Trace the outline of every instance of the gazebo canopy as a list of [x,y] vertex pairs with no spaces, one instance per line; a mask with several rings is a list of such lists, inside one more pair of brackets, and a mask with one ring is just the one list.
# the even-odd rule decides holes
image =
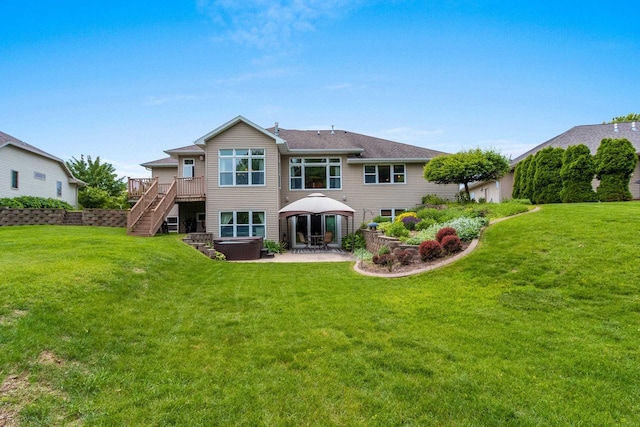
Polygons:
[[284,218],[302,214],[335,214],[350,217],[354,216],[355,210],[341,202],[326,196],[321,193],[313,193],[304,198],[293,202],[278,211],[280,218]]

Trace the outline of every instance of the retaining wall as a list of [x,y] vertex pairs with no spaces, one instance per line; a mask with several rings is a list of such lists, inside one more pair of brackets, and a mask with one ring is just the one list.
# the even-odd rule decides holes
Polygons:
[[[64,218],[66,213],[65,209],[20,209],[0,208],[0,226],[39,225],[63,225]],[[87,209],[82,211],[82,225],[89,226],[126,227],[126,220],[127,210],[121,210]]]
[[368,251],[373,254],[377,254],[382,246],[387,246],[392,254],[398,254],[398,253],[406,250],[412,252],[415,260],[420,260],[420,256],[418,250],[418,246],[414,245],[408,245],[403,243],[398,239],[394,237],[385,236],[381,231],[365,230],[361,230],[365,239],[367,252]]

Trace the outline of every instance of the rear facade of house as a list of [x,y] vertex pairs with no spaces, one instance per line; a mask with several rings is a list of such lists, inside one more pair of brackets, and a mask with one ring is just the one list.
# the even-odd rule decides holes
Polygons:
[[[261,127],[240,115],[187,146],[165,151],[170,157],[142,164],[153,174],[151,178],[129,179],[129,192],[132,199],[140,201],[151,186],[157,183],[158,190],[156,198],[164,198],[172,185],[178,190],[164,211],[153,220],[151,229],[136,233],[136,224],[128,229],[132,234],[151,235],[157,233],[158,221],[164,221],[169,231],[186,232],[208,231],[218,237],[260,236],[267,240],[286,242],[291,247],[304,246],[298,236],[323,235],[330,231],[333,239],[328,246],[340,246],[342,236],[378,215],[393,218],[401,212],[419,205],[424,195],[433,194],[445,199],[453,200],[458,190],[456,185],[440,185],[427,182],[422,176],[424,164],[441,152],[340,130],[304,131]],[[287,205],[312,193],[321,193],[345,204],[356,211],[352,219],[333,214],[309,214],[280,218],[278,211]],[[135,212],[130,222],[144,217],[145,213]],[[155,203],[148,198],[147,203],[151,206]]]

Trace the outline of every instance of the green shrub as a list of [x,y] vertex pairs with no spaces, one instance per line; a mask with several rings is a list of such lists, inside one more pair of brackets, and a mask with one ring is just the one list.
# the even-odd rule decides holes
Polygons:
[[444,227],[454,227],[458,236],[462,241],[470,241],[480,236],[481,229],[488,224],[488,219],[484,218],[474,218],[460,217],[441,225]]
[[404,223],[400,222],[395,222],[390,223],[383,223],[379,228],[384,231],[387,236],[399,238],[404,238],[409,237],[409,230],[405,228]]
[[390,253],[390,250],[388,246],[387,245],[383,245],[379,248],[378,253],[379,255],[388,254]]
[[434,240],[428,240],[422,242],[419,246],[418,251],[423,262],[424,261],[428,261],[439,258],[443,255],[443,251],[440,243]]
[[28,196],[20,196],[20,197],[0,199],[0,206],[9,208],[28,209],[58,209],[73,210],[74,208],[66,202],[57,199]]
[[448,203],[448,201],[434,194],[429,194],[422,197],[422,204],[427,205],[443,205]]
[[350,252],[358,249],[362,249],[366,247],[366,243],[363,235],[362,235],[360,231],[354,233],[350,233],[344,236],[342,240],[342,248],[345,250]]
[[368,261],[372,260],[373,254],[370,253],[370,252],[363,248],[358,248],[353,251],[354,256],[359,259],[366,261]]
[[638,160],[635,149],[630,141],[626,139],[609,139],[607,138],[602,140],[600,145],[594,158],[595,162],[596,176],[601,182],[597,190],[597,194],[600,201],[622,201],[631,200],[632,196],[629,189],[629,182]]
[[437,223],[434,219],[428,218],[427,219],[423,219],[415,225],[415,230],[424,230]]
[[267,249],[271,253],[282,253],[283,251],[282,245],[278,242],[270,240],[264,240],[263,245],[263,247]]
[[533,185],[534,190],[532,199],[537,203],[557,203],[561,202],[560,193],[562,189],[562,180],[560,173],[564,151],[564,149],[560,148],[547,147],[537,152],[535,156],[535,171]]
[[391,220],[389,217],[377,216],[373,218],[371,222],[374,222],[380,224],[380,223],[391,222]]

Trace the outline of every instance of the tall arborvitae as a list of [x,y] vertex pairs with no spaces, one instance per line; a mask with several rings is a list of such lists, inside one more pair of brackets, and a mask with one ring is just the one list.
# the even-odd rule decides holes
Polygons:
[[607,138],[602,140],[595,156],[595,167],[596,177],[600,180],[600,184],[597,190],[598,197],[600,201],[620,201],[631,200],[632,196],[629,187],[630,180],[636,166],[638,159],[635,148],[629,140],[625,139],[611,139]]
[[593,158],[588,147],[584,144],[580,144],[575,146],[570,146],[565,150],[560,174],[562,179],[562,189],[560,195],[562,202],[566,203],[583,202],[592,202],[598,200],[597,195],[593,189],[592,184],[595,172],[595,168]]
[[536,155],[535,163],[536,165],[534,177],[534,190],[532,203],[557,203],[561,202],[560,193],[562,189],[562,180],[560,176],[560,170],[562,166],[562,159],[564,151],[562,148],[547,147],[539,151]]
[[532,200],[533,178],[532,174],[535,169],[534,160],[534,155],[530,155],[520,163],[521,170],[520,187],[519,198]]

